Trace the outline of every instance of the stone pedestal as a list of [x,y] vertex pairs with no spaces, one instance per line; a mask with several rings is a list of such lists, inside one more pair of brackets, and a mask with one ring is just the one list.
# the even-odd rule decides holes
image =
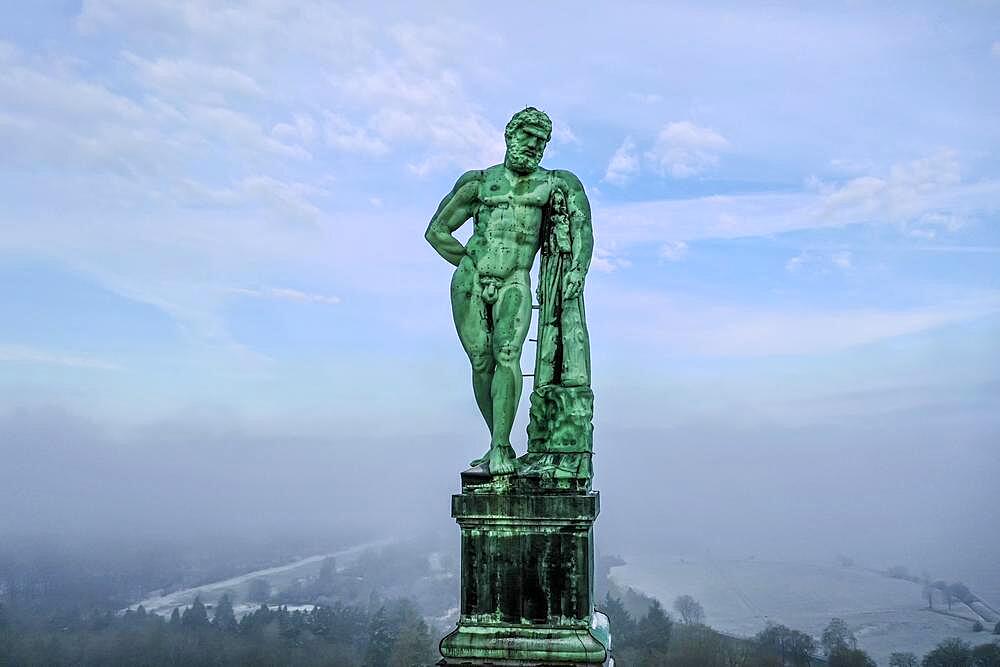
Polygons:
[[460,620],[457,628],[441,641],[442,665],[549,666],[580,667],[606,664],[607,626],[595,622],[593,592],[594,560],[594,522],[599,512],[599,493],[589,491],[542,488],[537,479],[514,476],[492,478],[475,468],[463,474],[462,493],[452,497],[452,513],[461,527],[462,560]]

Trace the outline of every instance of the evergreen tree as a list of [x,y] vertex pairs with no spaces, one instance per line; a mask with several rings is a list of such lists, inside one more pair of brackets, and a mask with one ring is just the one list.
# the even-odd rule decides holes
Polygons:
[[385,606],[383,604],[372,617],[368,629],[368,643],[365,660],[365,667],[388,667],[388,662],[395,640]]
[[236,632],[238,628],[238,624],[236,619],[231,601],[228,594],[224,594],[218,601],[215,608],[212,624],[221,631],[228,633]]
[[923,667],[969,667],[971,663],[972,653],[970,645],[966,642],[958,638],[950,638],[942,641],[930,652],[925,656],[922,662]]
[[750,662],[749,647],[743,642],[724,637],[704,624],[687,624],[675,629],[669,651],[669,665],[679,667],[722,667],[749,666]]
[[843,646],[837,646],[829,655],[827,664],[831,667],[877,667],[876,663],[862,650]]
[[323,605],[316,605],[309,613],[308,623],[314,635],[333,639],[332,631],[335,613],[331,607]]
[[421,667],[432,664],[434,660],[433,645],[428,626],[423,619],[419,618],[401,628],[388,660],[388,667]]
[[192,606],[187,608],[183,613],[181,617],[181,625],[186,628],[193,629],[204,627],[209,624],[207,611],[199,596],[196,596]]
[[637,629],[636,621],[629,613],[620,599],[612,596],[610,592],[606,596],[602,610],[608,617],[612,635],[612,641],[615,649],[621,648],[625,649],[633,646]]
[[0,603],[0,631],[4,630],[7,627],[8,623],[6,612],[2,603]]
[[811,657],[817,648],[811,636],[779,624],[770,624],[766,629],[757,634],[754,641],[757,646],[759,656],[763,658],[779,658],[782,664],[789,664],[798,667],[804,667],[810,665],[812,661]]
[[287,605],[282,605],[278,610],[276,615],[279,635],[287,640],[297,640],[302,630],[301,623],[298,622],[298,612],[292,613],[288,611]]
[[673,628],[673,621],[664,611],[660,602],[654,599],[646,615],[638,622],[636,636],[636,643],[645,664],[652,665],[660,665],[665,658],[668,649]]
[[181,618],[179,608],[175,607],[172,612],[170,618],[169,622],[169,626],[175,629],[181,627]]
[[1000,667],[1000,646],[993,643],[987,643],[975,647],[972,651],[972,667]]
[[918,667],[918,660],[915,654],[908,652],[893,652],[890,656],[889,663],[889,667]]
[[248,635],[258,633],[270,623],[273,613],[267,605],[261,604],[259,608],[244,616],[240,623],[240,632]]

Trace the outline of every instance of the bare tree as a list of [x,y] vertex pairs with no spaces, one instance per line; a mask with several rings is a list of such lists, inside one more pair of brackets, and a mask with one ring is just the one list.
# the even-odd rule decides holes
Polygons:
[[705,615],[704,610],[699,602],[689,595],[681,595],[673,602],[673,607],[680,617],[683,623],[688,624],[698,624],[703,623]]
[[833,618],[824,630],[821,637],[821,643],[827,655],[831,655],[837,648],[852,649],[856,648],[856,639],[844,620],[839,618]]

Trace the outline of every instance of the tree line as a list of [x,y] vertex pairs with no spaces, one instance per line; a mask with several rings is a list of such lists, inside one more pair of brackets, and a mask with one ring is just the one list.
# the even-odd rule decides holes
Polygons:
[[109,612],[85,614],[58,613],[46,618],[18,616],[15,611],[0,606],[0,666],[30,665],[75,666],[133,665],[153,667],[163,665],[218,666],[296,665],[334,667],[426,667],[436,660],[436,646],[429,627],[410,600],[373,601],[369,608],[337,604],[304,610],[263,605],[237,620],[229,596],[222,597],[211,611],[198,599],[182,611],[176,608],[168,619],[141,608],[118,615]]

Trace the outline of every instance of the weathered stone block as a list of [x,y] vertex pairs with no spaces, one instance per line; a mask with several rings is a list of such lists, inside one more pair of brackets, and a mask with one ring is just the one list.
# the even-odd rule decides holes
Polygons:
[[538,493],[538,489],[518,488],[523,482],[512,480],[513,486],[498,494],[469,477],[461,494],[452,497],[452,512],[462,531],[462,588],[459,626],[441,641],[442,665],[603,665],[608,652],[592,632],[594,548],[593,524],[599,513],[599,493]]

